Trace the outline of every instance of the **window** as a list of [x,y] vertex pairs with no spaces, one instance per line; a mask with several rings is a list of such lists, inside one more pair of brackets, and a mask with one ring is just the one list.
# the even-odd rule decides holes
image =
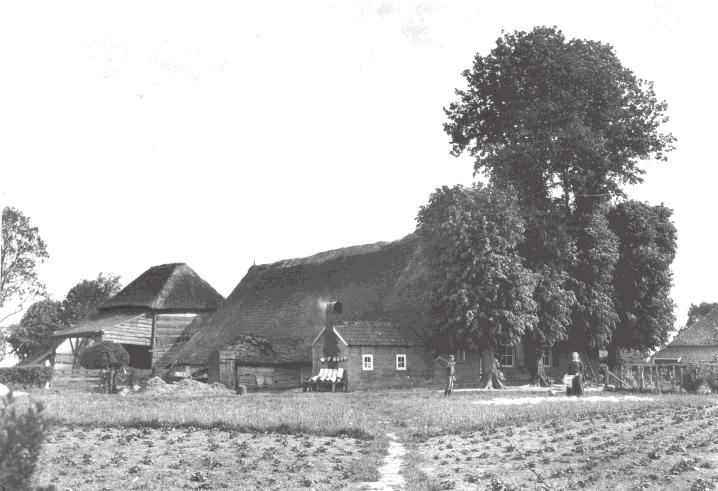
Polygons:
[[406,370],[406,355],[404,354],[397,354],[396,357],[396,370]]
[[458,349],[456,353],[456,361],[466,361],[466,350],[464,349]]
[[499,361],[501,366],[505,366],[512,367],[514,364],[514,352],[513,345],[501,345],[499,348]]
[[373,370],[373,355],[369,354],[364,354],[366,355],[362,355],[363,363],[362,369],[365,370]]
[[552,350],[551,346],[545,346],[543,347],[542,356],[542,363],[544,367],[551,367],[552,354]]

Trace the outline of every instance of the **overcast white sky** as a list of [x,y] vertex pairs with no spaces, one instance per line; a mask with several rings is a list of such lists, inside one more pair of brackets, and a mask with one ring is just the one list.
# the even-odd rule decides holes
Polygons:
[[124,285],[152,265],[179,261],[186,262],[226,297],[256,259],[258,264],[344,246],[399,238],[413,231],[416,212],[437,186],[472,181],[472,161],[450,157],[442,107],[453,101],[453,89],[464,84],[459,72],[469,67],[476,52],[487,53],[503,30],[530,29],[536,25],[556,25],[568,35],[612,43],[621,61],[640,76],[654,81],[657,94],[669,102],[670,128],[678,138],[678,148],[667,163],[646,163],[646,183],[630,192],[631,197],[671,206],[679,233],[674,295],[681,324],[690,303],[718,299],[714,225],[716,168],[715,135],[715,20],[711,2],[496,2],[177,2],[92,2],[2,2],[0,12],[0,201],[21,209],[39,229],[51,256],[40,272],[51,294],[59,300],[73,284],[102,272],[120,274]]

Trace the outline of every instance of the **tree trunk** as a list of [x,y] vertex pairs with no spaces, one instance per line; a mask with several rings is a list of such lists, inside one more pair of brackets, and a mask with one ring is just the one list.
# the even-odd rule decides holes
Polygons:
[[501,381],[499,377],[494,355],[494,350],[490,348],[481,350],[481,355],[482,373],[479,388],[484,389],[504,389],[505,385]]
[[529,385],[533,385],[537,386],[546,387],[550,385],[546,379],[543,364],[543,350],[541,345],[534,340],[530,333],[525,335],[523,340],[524,344],[524,353],[525,363],[530,375]]

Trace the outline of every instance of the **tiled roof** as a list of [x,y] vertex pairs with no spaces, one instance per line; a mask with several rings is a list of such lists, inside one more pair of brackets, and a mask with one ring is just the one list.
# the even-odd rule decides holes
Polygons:
[[179,364],[203,365],[208,362],[210,354],[230,345],[241,335],[251,335],[280,340],[291,338],[298,340],[295,350],[305,363],[311,363],[311,343],[325,326],[325,301],[340,300],[343,305],[342,319],[347,320],[388,321],[401,326],[411,326],[420,333],[426,321],[426,305],[421,299],[426,291],[427,280],[416,236],[410,235],[398,241],[346,248],[322,253],[303,259],[295,259],[251,267],[224,304],[179,352],[178,359]]
[[400,329],[394,324],[389,322],[369,321],[349,321],[333,327],[335,331],[348,345],[363,346],[414,346],[423,344],[421,339],[415,334],[407,329]]
[[681,346],[673,346],[669,345],[653,355],[654,362],[661,360],[670,360],[676,363],[701,364],[718,363],[718,346],[697,346],[693,347]]
[[692,325],[676,336],[676,338],[668,346],[718,346],[718,307],[698,320]]
[[189,310],[214,311],[222,305],[224,298],[210,285],[188,266],[183,263],[173,263],[151,267],[102,305],[101,309],[111,309],[121,307],[140,307],[155,310]]

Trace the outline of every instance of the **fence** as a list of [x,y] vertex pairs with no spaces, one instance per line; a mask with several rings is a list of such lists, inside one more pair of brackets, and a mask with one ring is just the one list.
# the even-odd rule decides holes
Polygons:
[[[640,364],[626,364],[621,366],[619,375],[610,372],[606,365],[602,365],[603,381],[606,388],[613,382],[616,387],[638,390],[655,390],[661,392],[667,391],[680,393],[685,390],[686,378],[693,375],[688,371],[698,367],[698,365],[680,364],[657,364],[644,363]],[[699,367],[711,370],[718,370],[718,364],[704,364]]]

